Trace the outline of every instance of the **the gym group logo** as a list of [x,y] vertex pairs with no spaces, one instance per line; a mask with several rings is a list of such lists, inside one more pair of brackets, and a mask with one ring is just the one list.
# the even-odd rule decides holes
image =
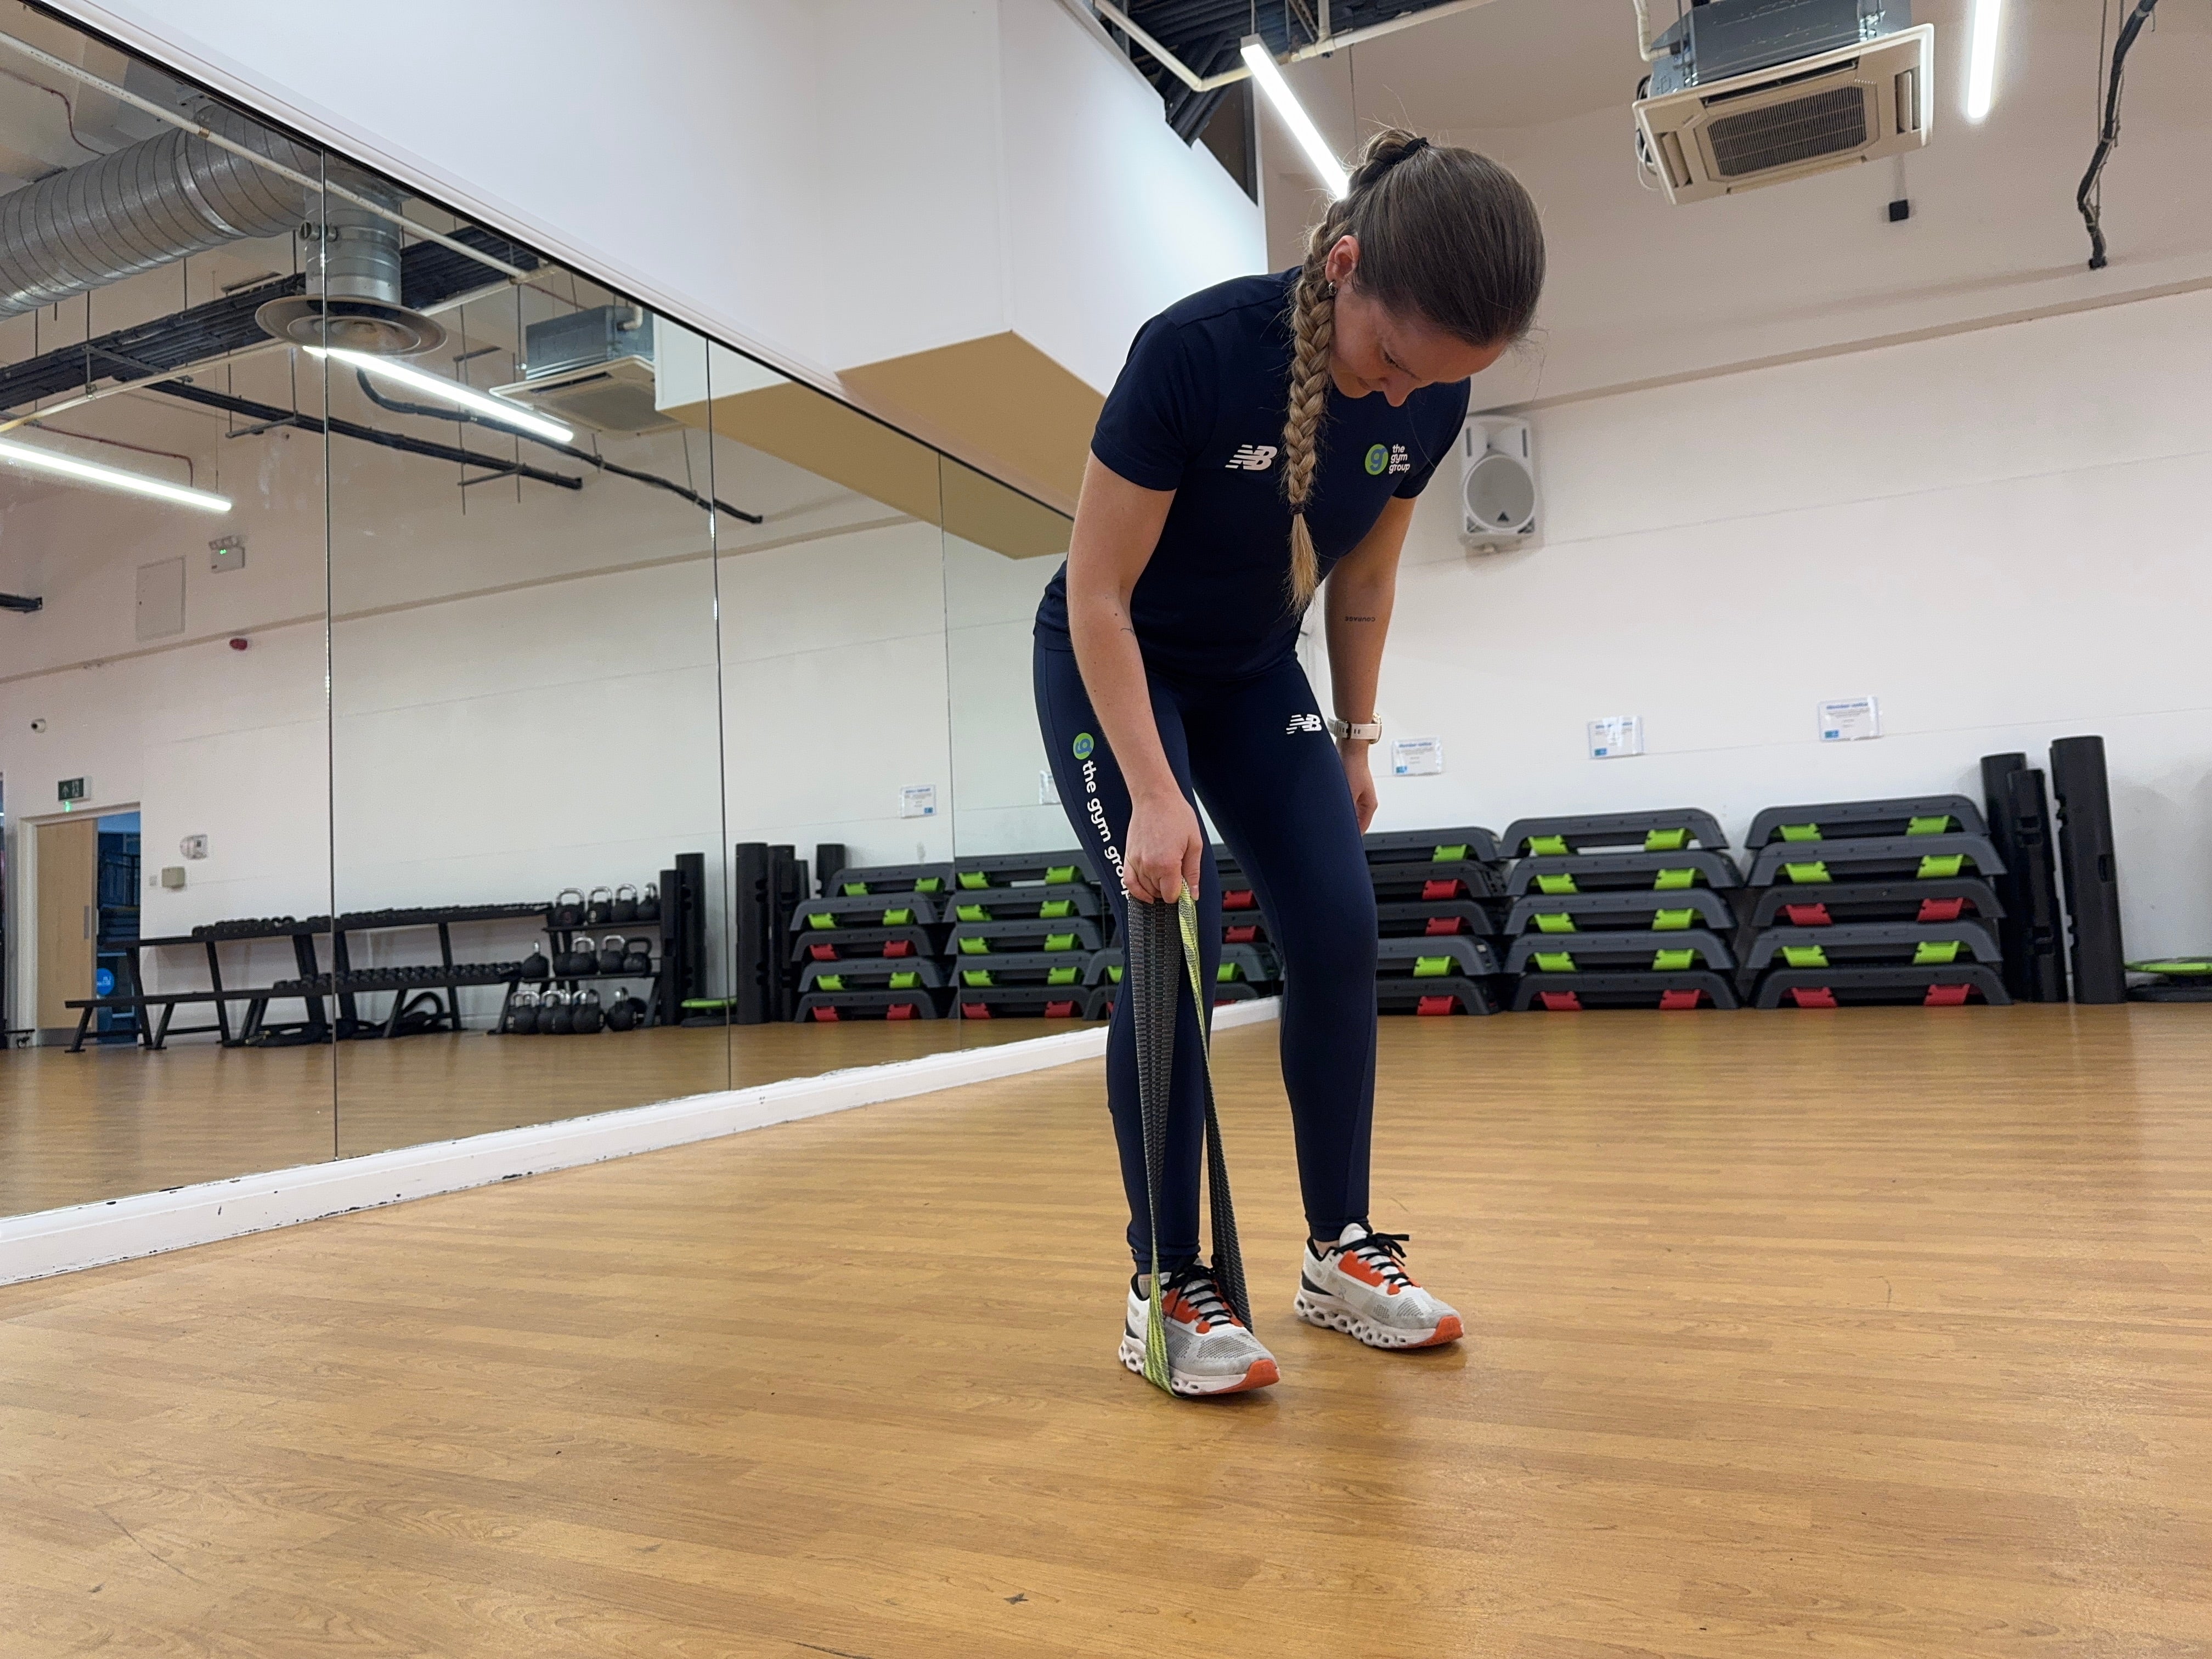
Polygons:
[[1321,733],[1325,730],[1322,720],[1317,714],[1292,714],[1285,728],[1285,734]]
[[1224,470],[1242,470],[1250,471],[1267,471],[1271,466],[1279,450],[1276,445],[1248,445],[1239,447],[1227,462]]
[[1390,474],[1409,473],[1412,469],[1409,453],[1404,445],[1376,443],[1370,447],[1364,458],[1365,470],[1370,476],[1382,476],[1386,471]]
[[1119,878],[1122,867],[1122,859],[1113,840],[1112,832],[1097,793],[1098,766],[1093,757],[1097,742],[1092,733],[1079,732],[1072,743],[1072,752],[1079,763],[1084,787],[1085,817],[1100,836],[1105,857]]

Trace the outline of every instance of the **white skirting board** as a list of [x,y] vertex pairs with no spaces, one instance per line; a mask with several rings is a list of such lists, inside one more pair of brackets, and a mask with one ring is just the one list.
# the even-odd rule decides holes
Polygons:
[[[20,1282],[374,1207],[727,1135],[762,1127],[1097,1058],[1105,1053],[1106,1029],[1096,1026],[1038,1038],[690,1097],[629,1109],[0,1219],[0,1285]],[[1279,999],[1220,1006],[1213,1015],[1216,1030],[1264,1022],[1278,1016]]]

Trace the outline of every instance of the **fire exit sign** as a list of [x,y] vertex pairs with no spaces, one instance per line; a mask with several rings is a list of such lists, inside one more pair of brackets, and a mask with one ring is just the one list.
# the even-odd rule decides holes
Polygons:
[[64,804],[81,802],[87,799],[87,781],[83,777],[58,781],[58,799]]

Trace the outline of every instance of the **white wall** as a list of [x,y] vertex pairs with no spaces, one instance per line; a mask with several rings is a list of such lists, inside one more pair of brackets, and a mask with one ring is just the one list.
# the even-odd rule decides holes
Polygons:
[[[2125,924],[2132,954],[2203,952],[2212,939],[2212,699],[2198,671],[2212,592],[2202,498],[2212,438],[2212,295],[2195,294],[1574,404],[1537,415],[1547,544],[1524,555],[1468,556],[1457,542],[1450,472],[1423,499],[1407,559],[1380,701],[1394,732],[1445,739],[1445,775],[1381,781],[1382,827],[1504,822],[1525,814],[1698,804],[1739,836],[1765,805],[1952,791],[1979,799],[1978,757],[2022,749],[2038,763],[2052,737],[2099,732],[2108,744]],[[1816,741],[1816,702],[1868,693],[1880,697],[1885,735],[1850,745]],[[1643,758],[1589,761],[1583,722],[1617,713],[1644,715],[1650,752]]]

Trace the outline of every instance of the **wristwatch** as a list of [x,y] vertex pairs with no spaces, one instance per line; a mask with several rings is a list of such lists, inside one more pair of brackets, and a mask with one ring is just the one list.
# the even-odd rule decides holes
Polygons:
[[1348,723],[1332,716],[1328,720],[1328,728],[1332,735],[1340,740],[1348,739],[1372,744],[1379,741],[1384,729],[1379,721]]

